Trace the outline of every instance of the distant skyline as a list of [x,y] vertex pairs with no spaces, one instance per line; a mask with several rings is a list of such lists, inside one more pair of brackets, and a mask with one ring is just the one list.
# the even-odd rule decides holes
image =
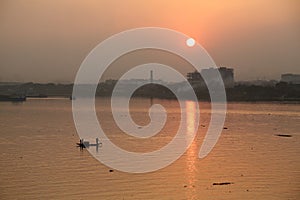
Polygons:
[[[219,0],[188,0],[184,1],[158,0],[146,1],[134,0],[103,0],[99,1],[93,0],[80,1],[72,0],[45,0],[41,1],[31,0],[1,0],[0,8],[0,81],[37,82],[57,82],[62,83],[73,82],[82,61],[94,47],[109,36],[128,29],[149,26],[163,27],[176,30],[192,37],[207,50],[218,66],[230,67],[235,69],[235,79],[238,81],[242,80],[271,79],[279,80],[281,74],[288,73],[300,74],[300,0],[254,0],[250,1],[236,0],[223,1]],[[149,62],[160,62],[172,66],[184,74],[194,69],[189,64],[173,55],[156,51],[134,52],[124,56],[114,62],[103,79],[120,77],[125,71],[136,65]]]

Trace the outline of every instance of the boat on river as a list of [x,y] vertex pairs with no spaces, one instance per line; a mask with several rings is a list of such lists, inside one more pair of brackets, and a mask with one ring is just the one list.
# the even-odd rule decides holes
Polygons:
[[0,101],[4,101],[17,102],[21,102],[26,101],[26,96],[12,95],[0,95]]

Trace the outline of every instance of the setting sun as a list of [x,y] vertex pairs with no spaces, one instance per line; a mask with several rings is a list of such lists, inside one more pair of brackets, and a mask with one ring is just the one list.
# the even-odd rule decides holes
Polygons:
[[195,45],[195,40],[192,38],[190,38],[186,40],[186,42],[187,46],[192,47]]

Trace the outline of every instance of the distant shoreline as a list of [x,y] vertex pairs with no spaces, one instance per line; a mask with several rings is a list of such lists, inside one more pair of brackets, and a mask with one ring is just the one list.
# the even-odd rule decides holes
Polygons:
[[[227,102],[274,102],[293,103],[300,104],[300,84],[289,84],[284,82],[280,82],[274,86],[265,86],[243,85],[236,85],[230,88],[226,88]],[[63,98],[67,98],[71,100],[75,100],[79,97],[74,97],[72,93],[73,91],[73,84],[58,84],[50,83],[46,84],[34,83],[25,83],[23,84],[0,84],[0,95],[17,97],[38,98],[56,97]],[[176,97],[167,87],[157,84],[147,84],[140,87],[134,92],[133,97],[143,98],[170,99],[176,99]],[[107,82],[98,83],[95,96],[98,97],[104,97],[109,98],[112,94],[116,82],[111,81]],[[210,96],[207,88],[194,86],[194,91],[199,101],[210,102]],[[88,89],[91,85],[82,85],[82,90]],[[173,87],[180,89],[181,85],[170,85]],[[119,95],[125,94],[126,90],[122,91],[119,91]],[[181,91],[181,95],[185,96],[184,93],[186,91]]]
[[[238,101],[232,100],[230,101],[225,101],[228,103],[232,103],[245,104],[249,103],[254,104],[294,104],[300,104],[300,100],[288,100],[290,101],[284,100],[270,100],[268,101],[264,100],[258,101],[248,100]],[[47,97],[37,98],[28,97],[27,100],[66,100],[71,102],[71,101],[68,96],[51,96]],[[175,101],[178,99],[174,98],[158,98],[156,97],[152,99],[155,100],[164,100]],[[132,99],[140,99],[149,100],[152,98],[146,97],[133,96]],[[108,96],[97,96],[94,98],[99,99],[110,99],[110,97]],[[199,102],[209,103],[212,101],[206,100],[201,100],[201,99],[197,101]],[[3,102],[10,102],[15,103],[15,101],[2,101]],[[120,98],[122,98],[121,95]]]

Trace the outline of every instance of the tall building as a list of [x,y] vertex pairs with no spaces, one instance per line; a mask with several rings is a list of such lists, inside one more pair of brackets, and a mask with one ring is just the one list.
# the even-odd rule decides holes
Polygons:
[[283,74],[282,73],[280,82],[286,82],[292,84],[300,84],[300,74],[293,74],[289,73],[287,74]]
[[203,79],[202,75],[206,77],[209,83],[217,83],[218,79],[217,78],[218,76],[217,71],[220,74],[224,84],[225,88],[230,88],[234,87],[234,69],[230,68],[222,67],[218,67],[220,68],[210,68],[201,70],[201,74],[197,71],[188,73],[187,76],[188,81],[194,86],[199,87],[204,87],[205,85],[204,79]]
[[224,84],[226,88],[230,88],[234,87],[234,69],[232,68],[221,67],[217,69],[219,70],[219,71],[223,80]]

